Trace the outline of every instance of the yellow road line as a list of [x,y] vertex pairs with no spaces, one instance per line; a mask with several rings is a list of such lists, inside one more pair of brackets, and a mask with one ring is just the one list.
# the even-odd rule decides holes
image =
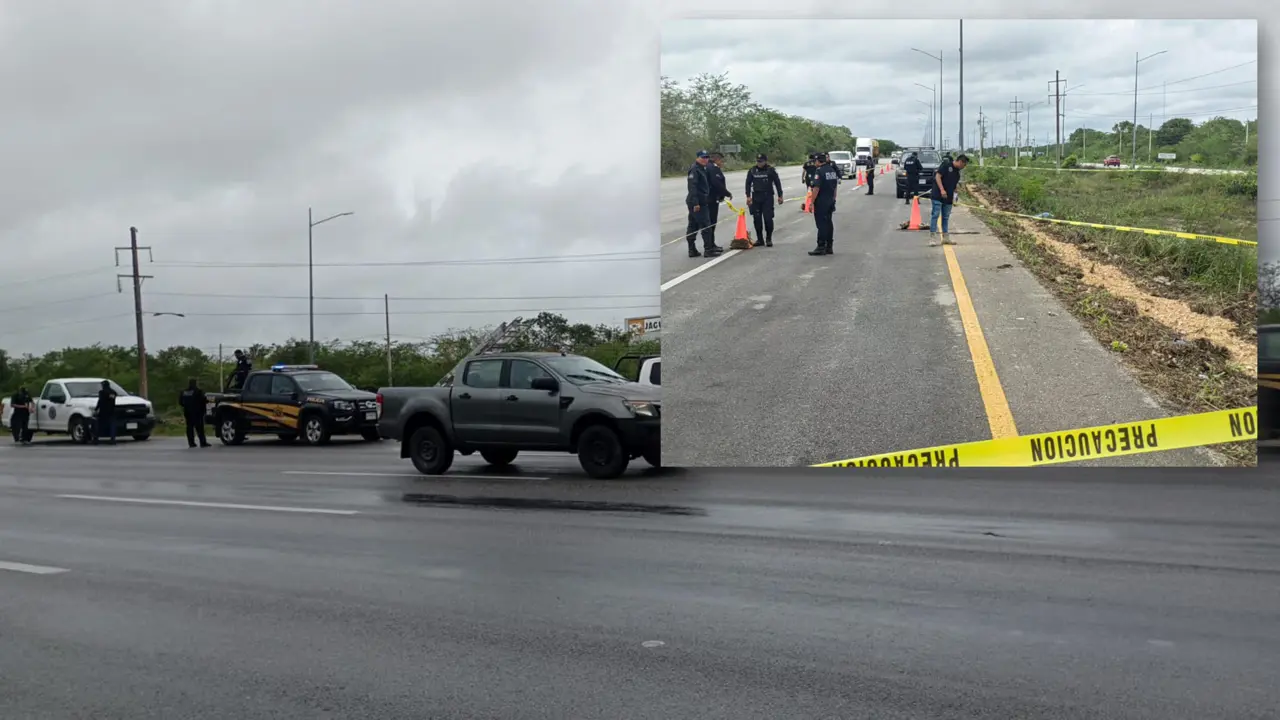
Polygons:
[[1016,437],[1018,433],[1009,405],[998,375],[963,276],[952,246],[944,245],[943,249],[977,379],[993,439],[997,440]]

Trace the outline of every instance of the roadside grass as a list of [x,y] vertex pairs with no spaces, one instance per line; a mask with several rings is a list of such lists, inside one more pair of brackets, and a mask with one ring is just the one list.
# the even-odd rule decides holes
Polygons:
[[[1258,380],[1233,361],[1225,349],[1203,339],[1189,340],[1155,319],[1141,313],[1133,302],[1082,281],[1083,273],[1025,228],[1018,218],[978,212],[980,218],[1083,325],[1102,346],[1115,354],[1144,387],[1155,395],[1171,413],[1186,414],[1256,405]],[[1235,466],[1254,466],[1258,463],[1255,443],[1232,443],[1208,446]],[[982,202],[994,202],[991,191],[970,193]],[[1060,226],[1034,225],[1036,231],[1052,232]]]
[[[998,209],[1032,215],[1047,212],[1057,219],[1222,236],[1254,241],[1258,239],[1257,186],[1256,175],[1216,176],[1173,173],[1027,173],[999,168],[969,168],[966,181],[988,190]],[[1078,247],[1095,260],[1120,267],[1151,295],[1185,300],[1199,313],[1227,318],[1241,325],[1242,337],[1249,337],[1256,318],[1258,256],[1255,247],[1043,223],[1041,230]]]

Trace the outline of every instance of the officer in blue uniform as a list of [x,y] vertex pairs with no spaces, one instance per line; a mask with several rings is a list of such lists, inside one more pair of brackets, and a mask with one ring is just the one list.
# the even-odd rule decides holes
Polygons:
[[778,204],[783,201],[783,188],[777,170],[767,162],[767,155],[759,154],[757,160],[756,166],[749,170],[746,175],[745,196],[752,217],[756,232],[755,246],[773,246],[772,237],[774,229],[774,198],[776,194]]
[[833,255],[834,227],[833,215],[835,211],[837,190],[840,180],[838,172],[828,159],[826,153],[818,153],[815,160],[816,166],[810,177],[809,186],[814,191],[813,210],[817,232],[817,246],[807,254],[812,256]]
[[[713,257],[722,253],[723,249],[716,246],[710,219],[710,208],[712,200],[712,188],[710,175],[707,169],[710,159],[709,153],[704,150],[698,150],[694,164],[687,171],[687,186],[686,205],[689,211],[686,237],[689,257]],[[697,251],[696,238],[700,232],[703,239],[703,253]]]

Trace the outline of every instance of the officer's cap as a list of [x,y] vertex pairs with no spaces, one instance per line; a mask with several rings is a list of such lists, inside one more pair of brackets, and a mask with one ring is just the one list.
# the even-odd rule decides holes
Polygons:
[[767,156],[764,154],[759,154],[757,157],[757,161],[767,161]]
[[820,152],[816,153],[814,159],[825,161],[829,158],[826,152]]
[[710,157],[709,153],[705,150],[698,150],[695,157],[702,158],[708,158]]
[[808,157],[810,161],[811,160],[815,160],[819,157],[817,153],[810,153]]

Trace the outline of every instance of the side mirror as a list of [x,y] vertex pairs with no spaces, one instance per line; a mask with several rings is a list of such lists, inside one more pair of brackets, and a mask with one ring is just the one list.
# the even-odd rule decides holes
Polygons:
[[553,393],[559,391],[559,382],[555,378],[545,377],[540,377],[532,380],[530,385],[531,389],[537,390],[541,390]]

